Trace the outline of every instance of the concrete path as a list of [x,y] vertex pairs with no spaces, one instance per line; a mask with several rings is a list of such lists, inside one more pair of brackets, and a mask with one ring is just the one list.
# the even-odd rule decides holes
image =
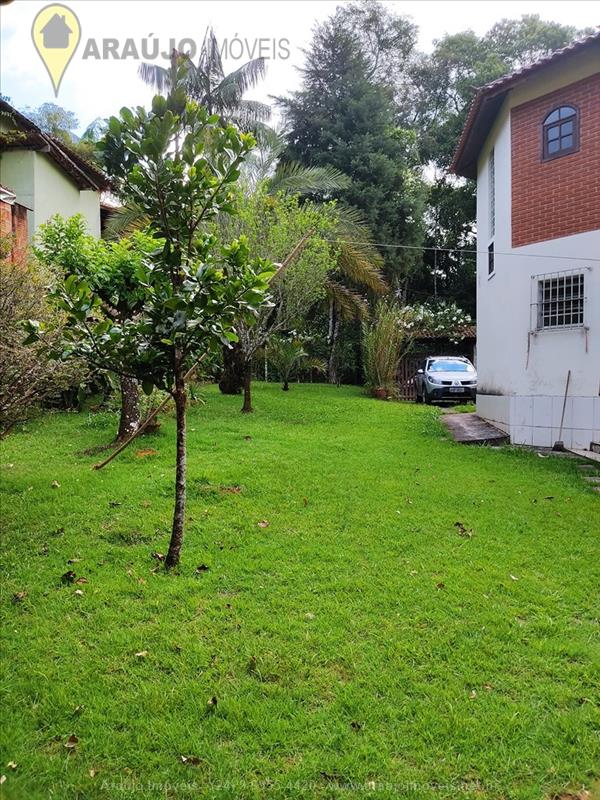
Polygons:
[[441,418],[449,430],[455,441],[464,444],[481,444],[498,445],[509,443],[510,437],[504,432],[493,426],[481,418],[475,413],[447,413]]

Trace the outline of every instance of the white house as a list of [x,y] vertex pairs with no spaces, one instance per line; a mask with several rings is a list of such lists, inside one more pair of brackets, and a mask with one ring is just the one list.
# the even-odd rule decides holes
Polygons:
[[90,233],[99,237],[101,232],[101,193],[110,187],[105,175],[62,142],[47,134],[4,100],[0,100],[0,183],[14,193],[17,202],[29,210],[28,219],[29,237],[33,236],[38,226],[57,213],[66,218],[79,213],[84,217]]
[[565,393],[567,397],[562,438],[567,447],[585,449],[600,441],[600,31],[480,89],[473,102],[452,164],[455,174],[477,179],[477,349],[479,384],[477,406],[478,414],[509,434],[513,443],[549,447],[558,439]]

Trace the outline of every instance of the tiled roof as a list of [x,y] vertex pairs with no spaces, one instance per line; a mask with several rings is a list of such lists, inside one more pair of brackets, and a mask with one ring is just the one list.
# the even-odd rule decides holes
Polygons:
[[479,88],[471,104],[465,124],[451,164],[451,171],[464,177],[475,178],[477,173],[477,158],[503,101],[508,91],[521,82],[550,65],[590,48],[598,48],[600,70],[600,29],[598,31],[572,43],[536,61]]
[[110,188],[110,182],[105,174],[99,169],[84,159],[61,141],[47,134],[25,116],[14,108],[4,100],[0,100],[0,113],[13,119],[17,128],[24,132],[24,137],[11,143],[3,142],[0,149],[7,150],[24,148],[42,150],[60,166],[75,182],[82,189],[104,190]]

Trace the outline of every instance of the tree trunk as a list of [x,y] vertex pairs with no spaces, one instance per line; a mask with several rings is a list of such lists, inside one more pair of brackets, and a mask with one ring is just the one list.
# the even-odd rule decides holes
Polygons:
[[282,386],[284,392],[289,390],[289,383],[287,379],[284,381],[283,388]]
[[241,411],[243,413],[251,413],[253,410],[251,400],[251,389],[252,367],[251,360],[248,360],[245,365],[244,370],[244,402]]
[[133,378],[126,376],[121,376],[120,380],[121,400],[121,408],[119,425],[116,442],[122,442],[134,433],[140,425],[140,415],[138,385],[137,381]]
[[224,394],[233,395],[240,394],[244,383],[244,363],[243,352],[238,342],[231,347],[223,347],[223,371],[219,383],[220,391]]
[[176,372],[174,397],[176,412],[177,435],[176,452],[176,469],[175,504],[171,539],[167,556],[165,562],[166,569],[170,569],[178,565],[184,534],[186,497],[186,413],[187,397],[185,389],[185,383],[182,370],[179,366]]
[[330,349],[328,365],[328,375],[329,383],[337,385],[339,384],[337,364],[337,345],[339,336],[340,322],[339,316],[336,312],[335,306],[332,302],[330,313]]

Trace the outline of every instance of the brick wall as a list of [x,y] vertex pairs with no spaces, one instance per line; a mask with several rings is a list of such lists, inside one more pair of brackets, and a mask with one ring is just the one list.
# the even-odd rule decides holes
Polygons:
[[[512,246],[516,247],[535,242],[544,241],[600,228],[600,73],[513,108],[511,112],[512,182]],[[572,105],[579,109],[580,138],[578,151],[547,161],[542,161],[542,126],[545,118],[557,105]]]
[[16,261],[21,259],[25,254],[28,243],[28,225],[27,208],[17,203],[11,204],[0,199],[0,235],[13,237],[11,249],[11,260]]

